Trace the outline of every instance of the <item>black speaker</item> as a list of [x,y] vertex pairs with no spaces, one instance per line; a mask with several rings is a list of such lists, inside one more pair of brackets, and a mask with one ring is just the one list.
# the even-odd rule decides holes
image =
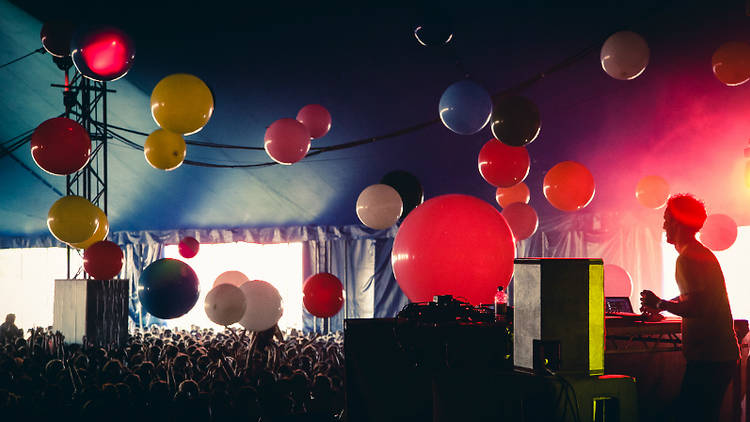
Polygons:
[[76,343],[81,344],[85,338],[88,343],[100,346],[110,344],[122,344],[127,340],[128,332],[128,315],[129,281],[120,279],[104,280],[71,279],[73,280],[55,280],[53,320],[53,329],[62,333],[65,337],[66,343]]

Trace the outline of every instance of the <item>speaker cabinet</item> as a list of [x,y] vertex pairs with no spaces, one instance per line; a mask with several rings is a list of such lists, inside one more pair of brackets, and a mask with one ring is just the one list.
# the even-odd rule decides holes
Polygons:
[[64,279],[55,281],[53,316],[53,329],[62,333],[65,337],[65,342],[82,344],[85,338],[88,343],[98,345],[116,344],[121,345],[126,341],[128,333],[128,315],[129,281],[120,279],[110,280]]
[[602,259],[552,258],[524,258],[514,260],[514,366],[527,369],[539,369],[540,364],[555,365],[551,368],[563,374],[600,375],[604,373],[604,316],[603,263]]

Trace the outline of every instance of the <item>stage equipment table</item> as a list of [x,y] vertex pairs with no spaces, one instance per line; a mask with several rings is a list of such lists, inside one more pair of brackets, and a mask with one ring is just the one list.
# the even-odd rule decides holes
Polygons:
[[[685,367],[685,360],[681,350],[681,318],[670,318],[657,322],[630,321],[615,317],[607,317],[605,321],[606,334],[605,373],[627,374],[636,378],[641,421],[663,421],[669,411],[669,405],[678,396]],[[746,407],[748,355],[748,320],[735,320],[734,327],[740,343],[741,362],[728,389],[722,408],[721,420],[737,422],[750,421]]]

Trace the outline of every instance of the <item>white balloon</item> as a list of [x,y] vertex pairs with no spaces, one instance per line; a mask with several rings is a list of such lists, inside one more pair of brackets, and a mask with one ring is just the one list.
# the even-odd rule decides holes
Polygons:
[[224,272],[219,275],[214,282],[213,287],[215,287],[221,284],[230,284],[238,287],[250,280],[243,272],[233,270]]
[[227,326],[239,322],[245,313],[246,307],[246,299],[239,287],[229,283],[225,283],[214,286],[207,294],[204,303],[204,309],[209,319],[217,324]]
[[283,314],[283,306],[282,299],[277,289],[268,282],[260,280],[254,280],[243,283],[239,288],[242,292],[246,301],[246,309],[242,319],[238,322],[245,328],[252,331],[264,331],[274,326],[279,320]]
[[645,69],[649,61],[650,51],[645,39],[638,34],[630,31],[620,31],[610,36],[603,45],[600,54],[600,58],[602,67],[607,74],[616,79],[623,80],[628,80],[633,79],[640,75]]
[[363,224],[368,227],[379,230],[386,229],[394,225],[398,220],[401,215],[403,208],[403,203],[400,195],[393,187],[383,184],[374,184],[364,189],[360,194],[356,203],[356,212],[358,217]]

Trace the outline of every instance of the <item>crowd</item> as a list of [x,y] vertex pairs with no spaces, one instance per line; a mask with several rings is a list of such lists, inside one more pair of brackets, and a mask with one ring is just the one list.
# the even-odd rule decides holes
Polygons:
[[335,421],[343,418],[344,399],[343,386],[343,338],[340,332],[322,335],[313,333],[303,334],[294,330],[284,333],[276,328],[260,333],[250,333],[229,328],[220,332],[209,329],[175,330],[154,327],[144,330],[134,330],[124,345],[103,347],[66,345],[61,334],[40,328],[28,331],[25,336],[3,336],[0,340],[0,421],[24,420],[140,421]]

